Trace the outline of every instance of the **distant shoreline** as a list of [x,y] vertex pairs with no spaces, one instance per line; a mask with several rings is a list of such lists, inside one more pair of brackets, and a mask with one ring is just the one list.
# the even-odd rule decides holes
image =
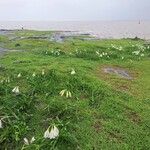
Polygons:
[[75,31],[86,32],[96,36],[97,37],[101,39],[114,39],[127,38],[131,38],[138,37],[142,39],[150,39],[150,21],[140,21],[136,20],[138,21],[63,21],[56,21],[58,22],[52,21],[0,21],[0,29],[20,29],[22,28],[30,30],[49,31]]

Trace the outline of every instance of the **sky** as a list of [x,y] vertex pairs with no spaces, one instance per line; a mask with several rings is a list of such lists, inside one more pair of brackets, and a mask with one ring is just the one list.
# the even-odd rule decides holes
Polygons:
[[80,21],[101,20],[150,20],[150,0],[0,0],[0,21]]

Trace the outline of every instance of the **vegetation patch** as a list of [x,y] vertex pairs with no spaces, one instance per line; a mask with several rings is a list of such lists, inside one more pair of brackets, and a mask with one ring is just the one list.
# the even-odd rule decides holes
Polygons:
[[[9,51],[0,56],[0,145],[0,149],[15,150],[21,149],[26,150],[89,150],[110,149],[114,150],[119,149],[123,150],[130,149],[149,149],[150,146],[149,141],[149,102],[150,96],[149,92],[150,86],[150,71],[149,69],[150,63],[149,59],[150,49],[149,45],[145,45],[145,41],[138,39],[134,40],[130,39],[110,40],[81,40],[82,37],[68,38],[61,43],[49,40],[53,37],[54,33],[47,31],[35,31],[24,30],[20,31],[8,31],[0,37],[0,45],[7,49],[18,50],[11,53]],[[103,72],[107,68],[108,73]],[[38,37],[48,37],[43,39]],[[24,50],[20,54],[19,51]]]

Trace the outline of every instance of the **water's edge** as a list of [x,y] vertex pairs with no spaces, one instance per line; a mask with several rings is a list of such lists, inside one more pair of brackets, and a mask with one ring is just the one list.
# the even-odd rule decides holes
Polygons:
[[107,39],[107,38],[112,39],[127,38],[131,38],[138,37],[144,39],[150,39],[150,21],[140,21],[142,22],[136,21],[91,21],[79,22],[81,21],[73,22],[60,22],[40,21],[34,21],[36,22],[28,21],[21,22],[11,21],[0,21],[0,29],[20,29],[23,27],[24,29],[35,30],[42,30],[56,31],[76,31],[87,32],[92,34],[100,38]]

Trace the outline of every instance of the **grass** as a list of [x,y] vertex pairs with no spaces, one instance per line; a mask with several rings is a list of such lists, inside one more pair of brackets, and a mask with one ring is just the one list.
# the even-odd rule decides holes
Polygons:
[[[123,150],[133,149],[142,150],[148,150],[150,146],[150,134],[149,130],[150,126],[149,109],[150,91],[150,47],[142,40],[125,39],[115,40],[107,40],[85,41],[78,39],[73,39],[67,40],[63,43],[58,43],[43,39],[28,39],[28,37],[36,36],[51,35],[51,32],[23,31],[15,31],[13,34],[18,37],[26,37],[23,39],[9,40],[9,36],[0,36],[0,42],[3,47],[15,50],[21,50],[16,52],[15,51],[9,52],[0,57],[0,118],[2,121],[3,128],[0,128],[0,149],[17,150],[51,150],[93,150],[108,149],[114,150],[118,149]],[[134,79],[131,80],[125,79],[113,74],[107,74],[103,72],[103,68],[108,66],[122,68],[128,71]],[[44,133],[50,125],[56,125],[60,132],[58,137],[52,140],[43,138]],[[65,89],[71,92],[72,97],[67,99],[65,95],[60,96],[59,92]],[[24,137],[31,139],[34,135],[35,141],[29,145],[24,145]],[[19,85],[20,94],[16,94],[12,93],[12,89]],[[70,75],[73,68],[77,74]],[[136,51],[140,51],[138,55],[133,54]],[[22,77],[17,77],[20,72]],[[44,75],[41,74],[44,68]],[[32,76],[35,72],[35,77]]]

